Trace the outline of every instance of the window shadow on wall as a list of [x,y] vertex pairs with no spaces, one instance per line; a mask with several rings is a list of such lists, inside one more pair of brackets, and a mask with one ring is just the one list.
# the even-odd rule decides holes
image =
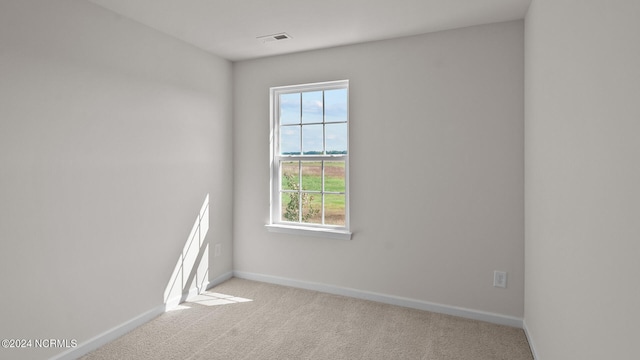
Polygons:
[[209,244],[205,240],[209,227],[209,194],[207,194],[182,251],[178,258],[176,265],[164,292],[164,301],[166,309],[172,309],[189,298],[200,294],[206,290],[208,283],[209,261]]

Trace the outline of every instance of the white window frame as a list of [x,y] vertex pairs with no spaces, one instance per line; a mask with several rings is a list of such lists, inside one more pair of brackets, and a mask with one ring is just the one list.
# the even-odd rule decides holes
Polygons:
[[[345,80],[276,87],[270,88],[270,210],[270,222],[266,226],[269,231],[274,232],[342,239],[351,239],[351,235],[349,219],[349,112],[349,81]],[[280,155],[280,133],[280,108],[279,103],[281,94],[328,90],[336,89],[347,89],[347,154],[313,155]],[[281,216],[281,174],[280,163],[288,160],[295,161],[302,160],[321,161],[341,160],[345,162],[345,226],[282,221]],[[324,201],[321,209],[324,213]],[[321,193],[325,193],[324,188]]]

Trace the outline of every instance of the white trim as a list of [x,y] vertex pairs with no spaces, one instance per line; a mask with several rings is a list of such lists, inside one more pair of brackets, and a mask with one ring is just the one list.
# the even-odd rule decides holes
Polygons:
[[[349,164],[349,99],[349,80],[339,80],[335,81],[273,87],[269,88],[270,110],[270,195],[269,226],[274,226],[269,231],[284,233],[344,239],[350,239],[351,235],[350,231]],[[347,89],[347,120],[343,123],[347,124],[347,154],[309,155],[302,153],[295,155],[280,155],[279,144],[280,133],[279,114],[279,95],[291,93],[301,93],[311,91],[324,91],[338,89]],[[342,159],[345,163],[345,224],[336,231],[330,225],[322,224],[307,224],[307,226],[292,226],[281,220],[281,201],[280,190],[281,182],[280,173],[281,169],[280,164],[285,159],[295,161],[302,161],[311,160],[324,161],[336,159]],[[324,220],[324,197],[325,191],[324,185],[321,192],[323,199],[322,216]],[[326,232],[307,231],[312,227]],[[301,123],[293,126],[313,125],[313,123]],[[300,136],[301,146],[300,151],[302,152],[302,132]],[[322,125],[328,124],[323,117]],[[324,134],[324,129],[322,138],[326,141]]]
[[79,344],[76,348],[70,349],[49,359],[51,360],[71,360],[76,359],[93,351],[120,337],[160,315],[165,312],[165,307],[164,304],[152,309],[124,323],[102,333],[90,339]]
[[[111,342],[140,326],[152,320],[165,312],[178,305],[177,302],[174,306],[175,301],[180,301],[181,297],[187,298],[191,297],[197,289],[195,288],[181,296],[171,299],[165,304],[160,305],[119,325],[100,334],[90,339],[79,344],[76,348],[70,349],[49,359],[52,360],[73,360],[85,355]],[[228,272],[208,282],[206,288],[208,289],[217,285],[229,279],[233,276],[233,272]]]
[[233,273],[234,272],[230,271],[221,275],[210,281],[209,282],[206,287],[207,290],[224,282],[232,278],[233,277]]
[[209,281],[205,287],[201,289],[201,288],[194,287],[190,289],[182,294],[169,299],[167,301],[165,304],[165,311],[173,309],[183,302],[187,301],[189,299],[198,295],[204,291],[209,289],[220,284],[225,281],[229,280],[233,276],[233,272],[228,272],[221,275],[214,279]]
[[541,359],[538,355],[531,335],[526,323],[526,319],[523,319],[523,329],[525,333],[534,360],[539,360]]
[[482,311],[435,303],[414,299],[342,287],[267,275],[238,271],[234,271],[233,276],[239,278],[293,287],[362,299],[368,300],[438,313],[450,315],[519,328],[523,328],[523,319],[516,317]]
[[330,90],[341,89],[345,88],[346,84],[348,87],[349,80],[345,79],[346,80],[340,80],[321,82],[312,83],[298,84],[283,86],[271,87],[274,89],[283,94],[290,93],[296,93],[301,91],[312,91],[316,89]]
[[269,232],[282,233],[298,235],[320,237],[337,239],[344,240],[351,240],[352,233],[349,231],[338,229],[311,227],[298,226],[278,224],[267,224],[265,226]]
[[180,304],[188,299],[198,295],[201,292],[199,288],[194,287],[183,293],[179,295],[169,299],[167,301],[165,304],[165,311],[171,310],[175,308]]

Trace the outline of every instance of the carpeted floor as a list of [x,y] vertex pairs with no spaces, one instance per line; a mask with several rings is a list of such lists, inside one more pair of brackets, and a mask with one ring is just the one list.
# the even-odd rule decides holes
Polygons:
[[438,360],[442,359],[507,360],[533,359],[523,330],[509,327],[357,299],[233,278],[201,295],[191,302],[184,303],[177,309],[166,313],[124,336],[81,358],[85,360],[114,359],[222,359],[226,360],[247,359],[350,359],[419,359]]

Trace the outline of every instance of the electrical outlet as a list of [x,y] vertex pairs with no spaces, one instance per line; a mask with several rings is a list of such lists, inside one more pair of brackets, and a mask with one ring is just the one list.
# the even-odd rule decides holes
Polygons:
[[219,244],[215,244],[214,249],[214,257],[216,257],[220,256],[221,252],[221,244],[217,243]]
[[507,287],[507,273],[503,271],[494,271],[494,276],[493,285],[494,287],[505,288]]

